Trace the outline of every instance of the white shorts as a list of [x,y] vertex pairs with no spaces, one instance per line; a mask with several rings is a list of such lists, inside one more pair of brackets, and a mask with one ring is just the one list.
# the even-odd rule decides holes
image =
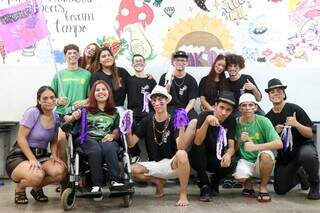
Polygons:
[[161,159],[163,160],[156,162],[157,161],[140,162],[136,162],[139,164],[145,167],[148,171],[149,172],[143,175],[151,176],[164,179],[173,179],[178,178],[176,171],[172,169],[171,164],[174,158],[174,157],[171,159]]
[[259,168],[260,162],[260,157],[261,153],[265,153],[269,155],[271,158],[273,162],[274,165],[275,161],[275,157],[273,152],[269,150],[267,150],[259,152],[257,159],[255,163],[250,162],[244,159],[240,159],[237,164],[236,170],[234,174],[232,175],[236,178],[234,179],[246,179],[250,177],[256,177],[260,178],[260,166]]

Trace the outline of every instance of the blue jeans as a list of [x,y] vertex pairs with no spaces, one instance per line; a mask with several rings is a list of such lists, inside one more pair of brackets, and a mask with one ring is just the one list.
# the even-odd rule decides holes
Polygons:
[[106,142],[102,142],[97,140],[93,138],[88,138],[85,143],[79,145],[88,158],[88,163],[90,168],[91,174],[91,180],[94,186],[103,186],[104,177],[103,168],[102,170],[103,163],[106,163],[108,166],[110,178],[111,181],[117,181],[117,182],[121,181],[120,170],[119,164],[118,155],[120,148],[116,141]]

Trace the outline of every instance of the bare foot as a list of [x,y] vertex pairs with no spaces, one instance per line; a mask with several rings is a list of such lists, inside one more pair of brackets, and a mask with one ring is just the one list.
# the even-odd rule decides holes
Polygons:
[[156,180],[158,181],[154,182],[156,186],[156,191],[154,195],[153,196],[153,197],[158,198],[163,197],[164,195],[164,191],[163,189],[166,182],[166,180]]
[[176,206],[188,206],[189,204],[189,202],[187,196],[184,194],[180,194],[179,200],[176,202]]

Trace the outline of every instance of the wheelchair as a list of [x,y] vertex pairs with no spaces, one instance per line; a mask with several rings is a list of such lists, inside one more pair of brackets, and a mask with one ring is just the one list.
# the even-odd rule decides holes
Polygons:
[[[127,144],[123,142],[124,135],[121,136],[121,150],[119,156],[120,163],[122,164],[123,177],[124,181],[124,186],[119,187],[115,187],[109,186],[109,192],[105,192],[105,189],[102,193],[92,192],[89,190],[87,190],[88,184],[90,185],[90,172],[88,162],[86,161],[86,157],[81,148],[77,146],[74,142],[73,138],[75,137],[73,130],[73,125],[69,123],[65,123],[60,127],[67,134],[67,167],[69,176],[66,182],[63,187],[61,198],[61,204],[64,210],[67,211],[73,209],[75,202],[76,197],[93,198],[97,198],[102,196],[100,195],[108,195],[109,198],[118,197],[122,197],[122,207],[129,207],[132,203],[132,198],[135,191],[131,172],[130,161]],[[104,164],[103,167],[103,171],[105,171],[106,177],[107,180],[108,174],[108,165]],[[86,186],[83,186],[80,184],[81,180],[86,180]]]

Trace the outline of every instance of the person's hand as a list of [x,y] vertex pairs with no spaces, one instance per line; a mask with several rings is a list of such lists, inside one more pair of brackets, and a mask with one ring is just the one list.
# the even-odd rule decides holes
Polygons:
[[73,122],[74,119],[72,115],[65,115],[63,118],[65,122],[69,123]]
[[110,142],[114,140],[114,134],[109,134],[105,135],[105,136],[102,140],[102,142]]
[[29,164],[30,164],[29,170],[32,172],[36,172],[38,170],[42,170],[42,167],[40,163],[37,159],[33,159],[35,160],[29,160]]
[[248,78],[247,81],[244,85],[243,88],[246,90],[252,91],[253,90],[257,87],[251,82],[250,81]]
[[146,74],[148,80],[151,80],[155,78],[150,74]]
[[240,142],[246,142],[250,141],[250,137],[248,132],[245,131],[241,133],[240,138]]
[[207,115],[206,121],[209,125],[214,126],[219,126],[220,124],[218,118],[214,117],[216,116],[210,115],[208,117]]
[[75,109],[79,109],[83,107],[87,106],[87,100],[79,100],[81,101],[76,101],[73,105]]
[[275,128],[276,132],[280,134],[282,131],[284,127],[284,125],[280,124],[276,125]]
[[81,115],[81,111],[79,110],[77,110],[73,112],[72,115],[75,120],[76,120],[80,119]]
[[67,104],[67,97],[60,97],[62,98],[57,98],[57,105],[62,105],[63,106]]
[[293,127],[297,127],[299,123],[296,119],[296,111],[295,113],[294,111],[293,116],[288,116],[286,120],[286,124]]
[[251,141],[249,142],[245,142],[244,147],[245,151],[252,152],[253,151],[257,151],[258,150],[258,146],[252,142]]
[[222,157],[220,164],[222,168],[226,168],[230,166],[231,162],[231,155],[229,153],[225,153]]

